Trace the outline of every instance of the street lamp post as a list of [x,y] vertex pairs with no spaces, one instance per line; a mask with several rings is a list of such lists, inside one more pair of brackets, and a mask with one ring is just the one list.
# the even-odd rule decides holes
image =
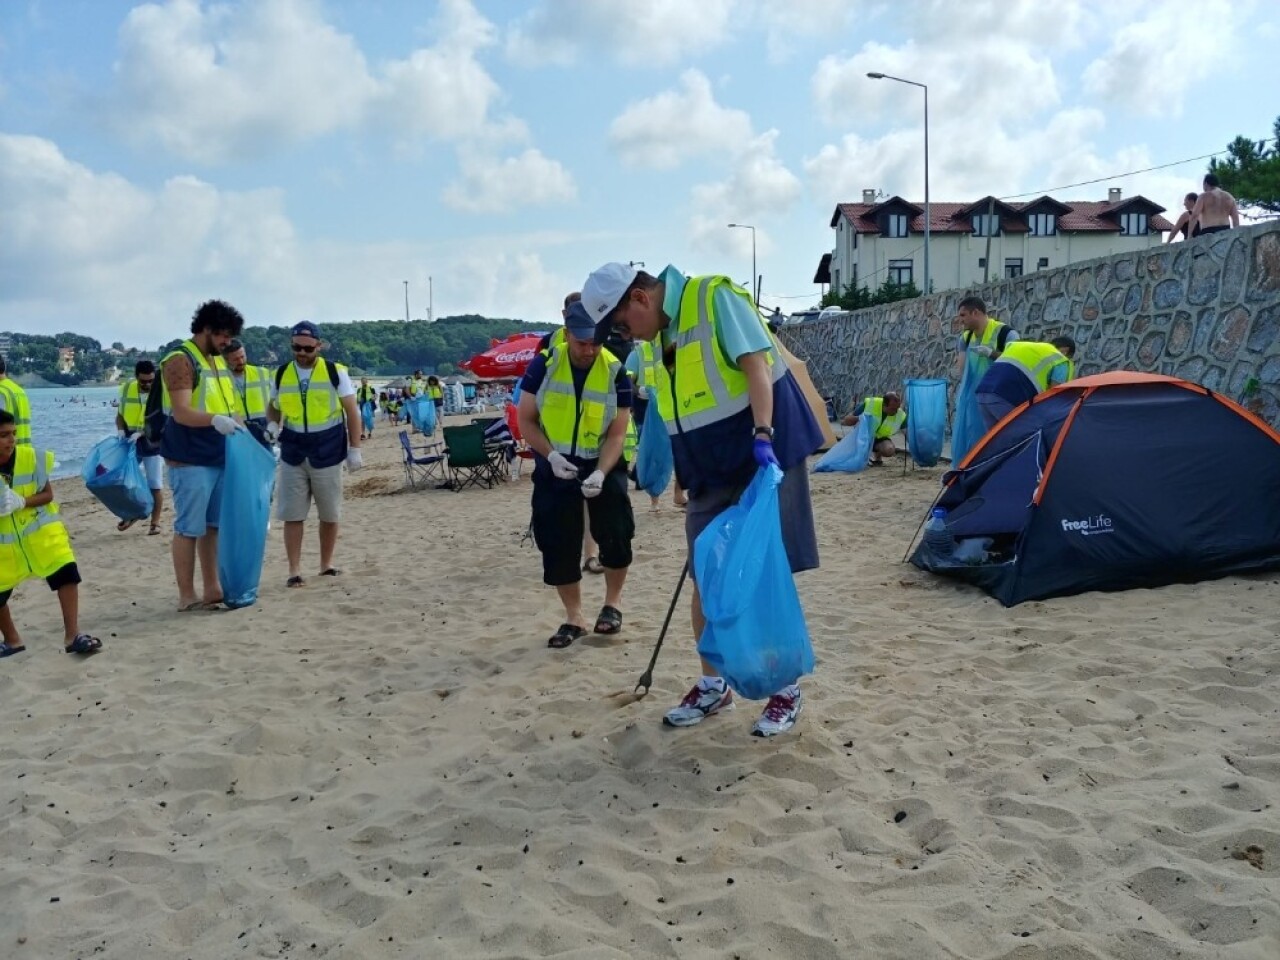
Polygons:
[[929,247],[931,226],[929,179],[929,134],[928,111],[928,85],[906,79],[878,72],[871,72],[866,75],[872,79],[887,79],[918,87],[923,91],[924,97],[924,192],[925,200],[924,255],[924,293],[926,297],[930,292],[930,251]]
[[404,280],[405,302],[405,319],[407,323],[410,322],[409,295],[408,290],[409,284],[409,280]]
[[730,228],[741,228],[750,230],[752,239],[752,276],[751,280],[752,288],[751,293],[754,302],[758,297],[758,285],[756,263],[756,227],[752,225],[733,223],[726,225]]

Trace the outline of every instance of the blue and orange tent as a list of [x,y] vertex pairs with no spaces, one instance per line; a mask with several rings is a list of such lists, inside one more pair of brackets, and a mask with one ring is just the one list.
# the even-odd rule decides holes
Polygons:
[[1199,385],[1171,377],[1120,371],[1085,378],[1048,390],[1014,410],[984,436],[957,468],[943,477],[944,488],[935,505],[946,510],[947,532],[960,541],[979,538],[986,548],[984,562],[964,563],[921,542],[910,559],[918,568],[976,584],[1005,605],[1089,591],[1152,587],[1280,568],[1280,434],[1232,400]]

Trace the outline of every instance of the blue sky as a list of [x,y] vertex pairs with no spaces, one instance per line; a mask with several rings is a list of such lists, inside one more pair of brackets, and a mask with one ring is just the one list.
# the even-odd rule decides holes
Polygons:
[[1011,195],[1105,176],[1104,183],[1057,192],[1064,199],[1104,199],[1109,185],[1144,194],[1173,210],[1204,171],[1203,161],[1124,178],[1116,174],[1220,150],[1236,133],[1268,137],[1280,102],[1262,92],[1276,87],[1280,5],[1262,0],[1053,0],[903,0],[535,0],[531,2],[356,0],[176,0],[147,4],[101,0],[0,0],[0,330],[70,330],[147,347],[175,336],[201,299],[224,297],[255,323],[403,318],[406,279],[413,318],[426,317],[428,277],[433,278],[435,316],[473,312],[548,322],[593,266],[611,259],[750,277],[751,233],[725,224],[755,224],[764,305],[789,311],[815,303],[814,266],[831,244],[830,211],[870,187],[919,199],[923,191],[921,98],[918,90],[864,76],[878,70],[930,85],[931,194],[936,201]]

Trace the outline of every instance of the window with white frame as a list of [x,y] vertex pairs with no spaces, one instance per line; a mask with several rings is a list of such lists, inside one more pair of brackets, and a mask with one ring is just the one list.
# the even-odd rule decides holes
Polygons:
[[1056,224],[1057,218],[1055,214],[1045,213],[1028,215],[1028,222],[1030,236],[1052,236],[1056,234]]
[[1023,276],[1023,262],[1022,258],[1005,258],[1004,273],[1006,278],[1011,279]]
[[887,214],[885,220],[885,236],[891,238],[904,238],[908,236],[908,217],[904,214]]
[[1000,236],[1000,219],[998,214],[980,214],[973,217],[973,234],[976,236]]
[[907,285],[913,283],[913,271],[914,261],[910,259],[901,259],[899,260],[890,260],[888,264],[888,279],[890,283],[898,285]]
[[1147,214],[1139,213],[1126,213],[1121,215],[1120,223],[1121,227],[1121,235],[1132,236],[1142,236],[1148,234],[1149,218]]

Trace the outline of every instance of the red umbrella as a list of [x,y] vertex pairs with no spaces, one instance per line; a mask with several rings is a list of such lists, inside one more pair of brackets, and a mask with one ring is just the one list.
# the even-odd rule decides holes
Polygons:
[[489,349],[458,365],[483,379],[517,378],[523,375],[530,362],[536,356],[543,334],[537,333],[530,334],[518,333],[501,340],[495,340]]

